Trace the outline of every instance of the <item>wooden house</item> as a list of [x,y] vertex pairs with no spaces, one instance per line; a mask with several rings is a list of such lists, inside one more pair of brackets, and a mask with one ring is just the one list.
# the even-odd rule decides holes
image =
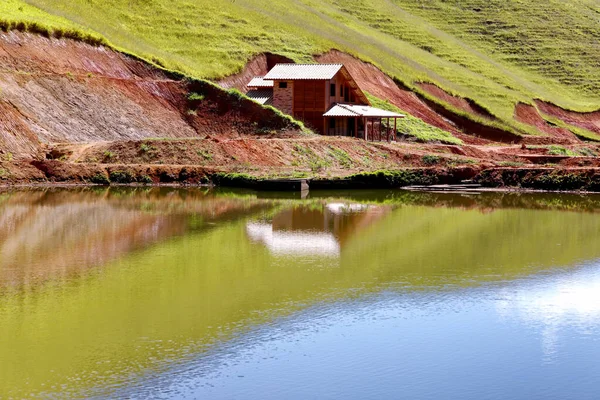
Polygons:
[[326,135],[350,136],[373,140],[388,140],[396,138],[396,119],[405,117],[403,115],[372,107],[366,96],[344,66],[340,64],[277,64],[263,77],[256,77],[248,83],[248,96],[263,104],[269,104],[302,121],[309,127],[319,133]]

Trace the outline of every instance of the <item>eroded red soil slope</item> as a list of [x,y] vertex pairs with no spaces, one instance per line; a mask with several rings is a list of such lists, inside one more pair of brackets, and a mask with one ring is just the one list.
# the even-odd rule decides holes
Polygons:
[[[207,84],[179,81],[150,65],[103,47],[95,47],[68,39],[55,39],[12,31],[0,34],[0,152],[17,157],[35,157],[48,143],[78,143],[155,138],[185,138],[216,134],[232,136],[265,132],[265,128],[279,129],[286,128],[288,123],[273,113],[248,100],[237,99]],[[191,90],[202,95],[191,101],[188,96]]]
[[537,108],[531,105],[522,103],[518,103],[515,108],[515,119],[520,122],[533,126],[542,132],[553,138],[557,138],[557,143],[575,143],[579,142],[575,135],[567,129],[551,125],[541,116]]
[[556,117],[569,124],[575,126],[600,134],[600,110],[595,112],[583,113],[566,110],[553,104],[537,100],[536,101],[537,107],[545,114]]
[[458,109],[466,112],[470,114],[477,115],[484,118],[492,120],[497,119],[485,109],[473,101],[469,99],[450,94],[441,88],[431,83],[420,83],[419,86],[429,94],[441,100],[442,100]]

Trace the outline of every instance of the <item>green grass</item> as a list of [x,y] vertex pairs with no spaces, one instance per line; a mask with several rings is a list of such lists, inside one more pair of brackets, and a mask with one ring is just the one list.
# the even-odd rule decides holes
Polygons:
[[579,154],[573,151],[557,145],[552,145],[548,147],[548,154],[551,155],[555,155],[574,156],[578,156]]
[[108,41],[99,34],[83,26],[78,25],[62,17],[51,15],[33,6],[31,6],[20,0],[3,0],[0,4],[0,31],[6,31],[16,29],[22,31],[26,31],[39,34],[47,37],[68,38],[86,42],[95,45],[108,45]]
[[205,95],[196,93],[190,93],[188,96],[188,100],[193,101],[202,101],[205,99]]
[[574,150],[568,149],[564,147],[556,145],[550,145],[548,148],[548,155],[561,155],[573,157],[580,156],[591,157],[595,157],[598,155],[597,151],[591,148],[578,148]]
[[389,111],[400,113],[405,115],[405,118],[399,119],[397,121],[397,127],[398,133],[407,136],[413,137],[422,142],[439,142],[449,144],[462,144],[461,140],[453,136],[447,132],[434,126],[428,124],[418,118],[406,113],[387,101],[382,100],[367,93],[367,97],[373,106],[379,108]]
[[496,115],[501,124],[516,132],[535,133],[531,127],[513,121],[514,106],[518,101],[528,103],[537,97],[569,109],[584,111],[600,108],[600,47],[598,43],[598,22],[600,6],[597,0],[544,1],[522,0],[323,0],[318,2],[313,0],[242,0],[217,2],[204,0],[4,0],[0,6],[0,19],[42,24],[67,32],[82,29],[90,35],[101,35],[118,47],[192,76],[204,78],[217,78],[239,71],[252,55],[266,51],[281,54],[300,62],[311,61],[312,55],[335,48],[352,53],[372,62],[409,87],[422,93],[415,83],[426,81],[434,83],[451,93],[470,98]]
[[[299,144],[295,144],[293,152],[298,160],[298,166],[301,163],[309,167],[312,172],[318,172],[326,168],[331,166],[331,162],[320,157],[308,146],[304,146]],[[333,154],[331,158],[334,158]]]
[[208,150],[200,149],[196,152],[198,156],[208,161],[211,161],[213,158],[213,154]]
[[153,146],[146,143],[141,143],[140,146],[140,151],[144,153],[156,152],[154,151],[158,150]]
[[441,160],[442,159],[438,156],[432,155],[424,155],[422,158],[423,163],[427,165],[434,165],[438,164]]
[[330,157],[331,157],[336,160],[337,163],[344,168],[351,168],[353,165],[353,161],[345,151],[339,148],[330,145],[329,149],[330,149],[329,153]]

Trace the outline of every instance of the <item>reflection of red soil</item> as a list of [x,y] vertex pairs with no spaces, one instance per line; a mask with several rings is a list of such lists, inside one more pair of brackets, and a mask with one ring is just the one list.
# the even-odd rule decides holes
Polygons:
[[0,209],[0,219],[11,227],[0,238],[0,286],[19,287],[29,287],[50,279],[64,279],[71,275],[81,273],[92,267],[104,264],[137,248],[144,247],[184,231],[186,221],[173,219],[132,211],[115,209],[107,204],[85,203],[66,204],[54,207],[27,205],[6,206]]
[[594,112],[582,113],[566,110],[559,107],[553,104],[538,100],[536,100],[537,107],[545,114],[556,117],[569,124],[575,126],[600,134],[600,110]]
[[190,190],[184,193],[173,189],[152,189],[143,193],[137,191],[136,196],[123,196],[119,189],[108,189],[98,193],[87,191],[26,191],[9,194],[0,207],[0,226],[5,227],[0,232],[0,287],[28,288],[52,279],[64,279],[85,273],[92,268],[104,265],[127,254],[184,233],[189,229],[189,215],[201,216],[203,221],[213,221],[238,218],[265,206],[257,200],[246,201],[233,198],[218,198]]
[[450,94],[432,83],[422,83],[418,85],[424,90],[430,94],[461,110],[471,114],[480,116],[492,120],[496,118],[487,111],[487,110],[480,106],[472,100]]
[[554,138],[563,139],[563,143],[565,141],[575,143],[579,141],[574,134],[567,129],[550,125],[547,121],[545,121],[534,106],[522,103],[518,103],[515,108],[515,119],[520,122],[533,126],[542,132]]

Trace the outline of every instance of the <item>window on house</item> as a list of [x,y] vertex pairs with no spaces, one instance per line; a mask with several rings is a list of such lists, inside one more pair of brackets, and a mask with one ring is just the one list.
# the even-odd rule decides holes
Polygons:
[[335,120],[334,118],[330,118],[329,121],[329,128],[331,129],[335,129]]
[[335,97],[336,93],[336,86],[333,82],[331,85],[330,83],[330,95],[331,97]]
[[279,88],[284,89],[288,87],[287,82],[279,82]]

